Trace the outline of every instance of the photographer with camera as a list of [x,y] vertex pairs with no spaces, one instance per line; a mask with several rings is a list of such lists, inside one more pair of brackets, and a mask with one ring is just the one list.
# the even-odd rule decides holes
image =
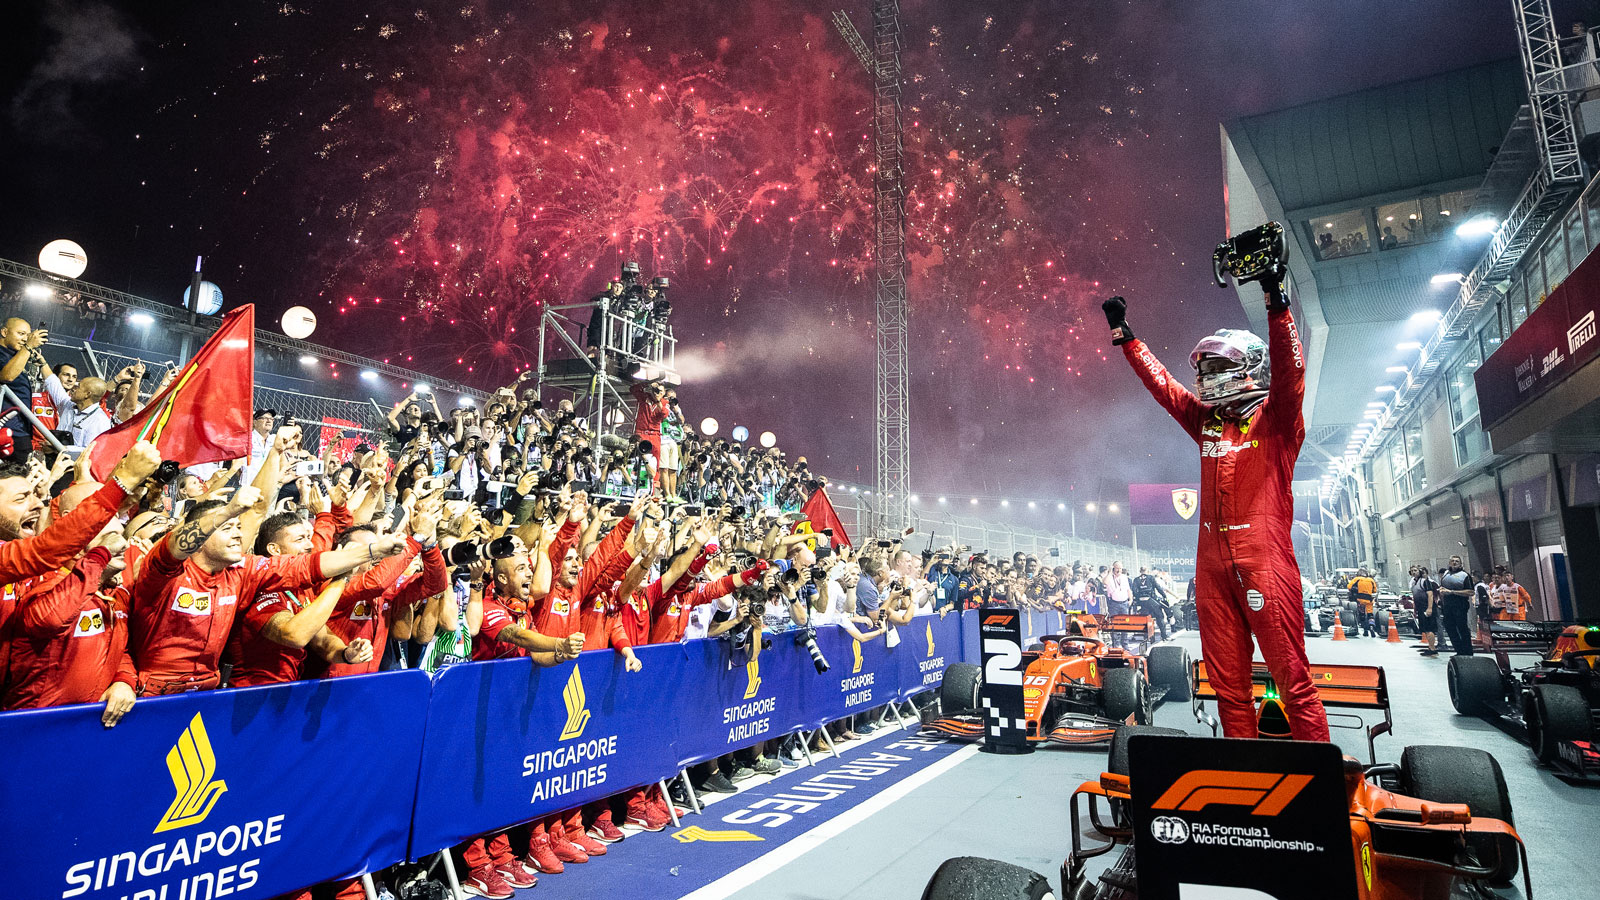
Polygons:
[[659,448],[661,444],[661,425],[671,413],[666,397],[666,385],[659,380],[632,384],[630,390],[638,405],[635,420],[635,436],[643,446],[647,441],[652,462],[652,476],[660,467]]
[[1271,223],[1219,246],[1213,262],[1217,282],[1225,287],[1224,269],[1240,282],[1259,280],[1263,287],[1269,333],[1268,343],[1247,332],[1225,328],[1201,340],[1190,356],[1199,395],[1183,387],[1128,328],[1125,300],[1115,296],[1102,304],[1114,340],[1147,389],[1201,448],[1201,502],[1197,573],[1201,638],[1226,737],[1258,737],[1251,685],[1252,635],[1283,695],[1294,739],[1329,741],[1327,718],[1310,680],[1302,630],[1301,584],[1291,536],[1293,467],[1303,441],[1304,355],[1284,288],[1287,248],[1281,226]]
[[678,493],[678,478],[681,465],[681,446],[684,440],[687,424],[685,416],[680,407],[676,390],[669,387],[666,393],[668,413],[660,425],[658,448],[660,483],[665,503],[672,504],[680,503]]

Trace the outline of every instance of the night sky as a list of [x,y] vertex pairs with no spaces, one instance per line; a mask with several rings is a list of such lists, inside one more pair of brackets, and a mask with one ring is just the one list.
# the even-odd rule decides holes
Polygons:
[[[0,55],[0,161],[7,176],[0,255],[32,263],[45,240],[70,236],[89,252],[88,280],[176,303],[197,252],[231,305],[254,301],[265,324],[291,304],[308,304],[323,322],[312,340],[489,387],[535,361],[540,305],[587,299],[626,258],[671,279],[687,413],[776,432],[781,445],[834,477],[869,479],[872,430],[870,81],[826,18],[840,3],[758,0],[291,3],[25,3],[7,16],[7,52]],[[1107,339],[1097,302],[1113,292],[1129,297],[1131,324],[1175,370],[1203,332],[1246,323],[1234,295],[1209,284],[1209,251],[1223,235],[1220,121],[1515,53],[1508,0],[1024,2],[905,0],[915,486],[921,492],[1047,500],[1116,498],[1118,484],[1194,478],[1194,449],[1146,396]],[[866,2],[845,8],[870,35]]]

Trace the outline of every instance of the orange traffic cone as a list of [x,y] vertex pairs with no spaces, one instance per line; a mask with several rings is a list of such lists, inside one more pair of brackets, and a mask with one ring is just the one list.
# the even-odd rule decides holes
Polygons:
[[1336,617],[1333,627],[1333,632],[1332,641],[1346,641],[1347,638],[1343,629],[1341,620]]
[[1391,616],[1388,626],[1387,642],[1392,643],[1401,643],[1401,639],[1399,635],[1397,627],[1393,617]]

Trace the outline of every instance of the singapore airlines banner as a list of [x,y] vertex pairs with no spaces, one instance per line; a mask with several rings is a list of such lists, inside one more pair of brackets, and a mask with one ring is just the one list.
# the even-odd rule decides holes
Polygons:
[[5,897],[167,900],[200,897],[271,897],[308,884],[359,874],[403,859],[410,825],[405,800],[413,793],[422,741],[421,712],[428,705],[429,678],[412,671],[141,700],[114,729],[101,726],[99,704],[0,714],[0,742],[11,761],[0,790],[0,846],[5,846]]
[[150,900],[270,898],[317,883],[348,878],[451,846],[470,837],[569,809],[670,776],[683,766],[939,687],[946,664],[962,660],[963,617],[975,631],[975,613],[915,617],[891,649],[881,638],[862,645],[835,627],[819,628],[816,641],[830,668],[821,673],[793,633],[776,633],[755,661],[736,660],[725,642],[710,640],[637,648],[644,670],[626,673],[612,651],[585,652],[575,663],[541,669],[524,660],[450,666],[433,679],[416,670],[143,699],[113,730],[102,727],[100,704],[0,713],[0,741],[11,763],[0,785],[0,836],[6,881],[0,897]]

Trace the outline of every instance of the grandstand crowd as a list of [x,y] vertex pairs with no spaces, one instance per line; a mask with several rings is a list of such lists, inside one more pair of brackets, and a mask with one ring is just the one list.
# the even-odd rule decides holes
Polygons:
[[[141,440],[99,481],[84,448],[142,412],[144,371],[137,363],[107,379],[80,375],[77,358],[19,317],[0,329],[0,379],[16,397],[33,398],[31,417],[7,408],[0,439],[0,577],[0,706],[8,710],[97,702],[109,729],[151,696],[417,668],[433,673],[449,666],[520,657],[555,666],[585,651],[612,650],[631,673],[642,669],[634,647],[709,637],[728,639],[735,655],[758,656],[765,636],[835,624],[860,641],[887,640],[918,615],[994,601],[1041,609],[1116,613],[1166,601],[1173,588],[1164,575],[1109,566],[1045,566],[1035,557],[994,558],[966,546],[905,550],[906,534],[848,537],[825,498],[827,481],[810,470],[806,458],[696,434],[670,385],[654,380],[632,385],[637,410],[630,437],[600,434],[564,400],[547,409],[526,374],[477,405],[441,411],[431,395],[415,392],[389,410],[386,435],[358,442],[268,409],[253,409],[249,454],[180,468]],[[463,889],[493,899],[600,856],[628,832],[661,830],[686,793],[675,783],[667,797],[652,786],[468,842],[457,849]],[[798,764],[806,749],[788,735],[694,768],[691,781],[702,791],[733,792],[737,781]],[[853,741],[892,714],[882,708],[831,724],[827,738]],[[307,889],[301,896],[362,896],[359,880]]]

